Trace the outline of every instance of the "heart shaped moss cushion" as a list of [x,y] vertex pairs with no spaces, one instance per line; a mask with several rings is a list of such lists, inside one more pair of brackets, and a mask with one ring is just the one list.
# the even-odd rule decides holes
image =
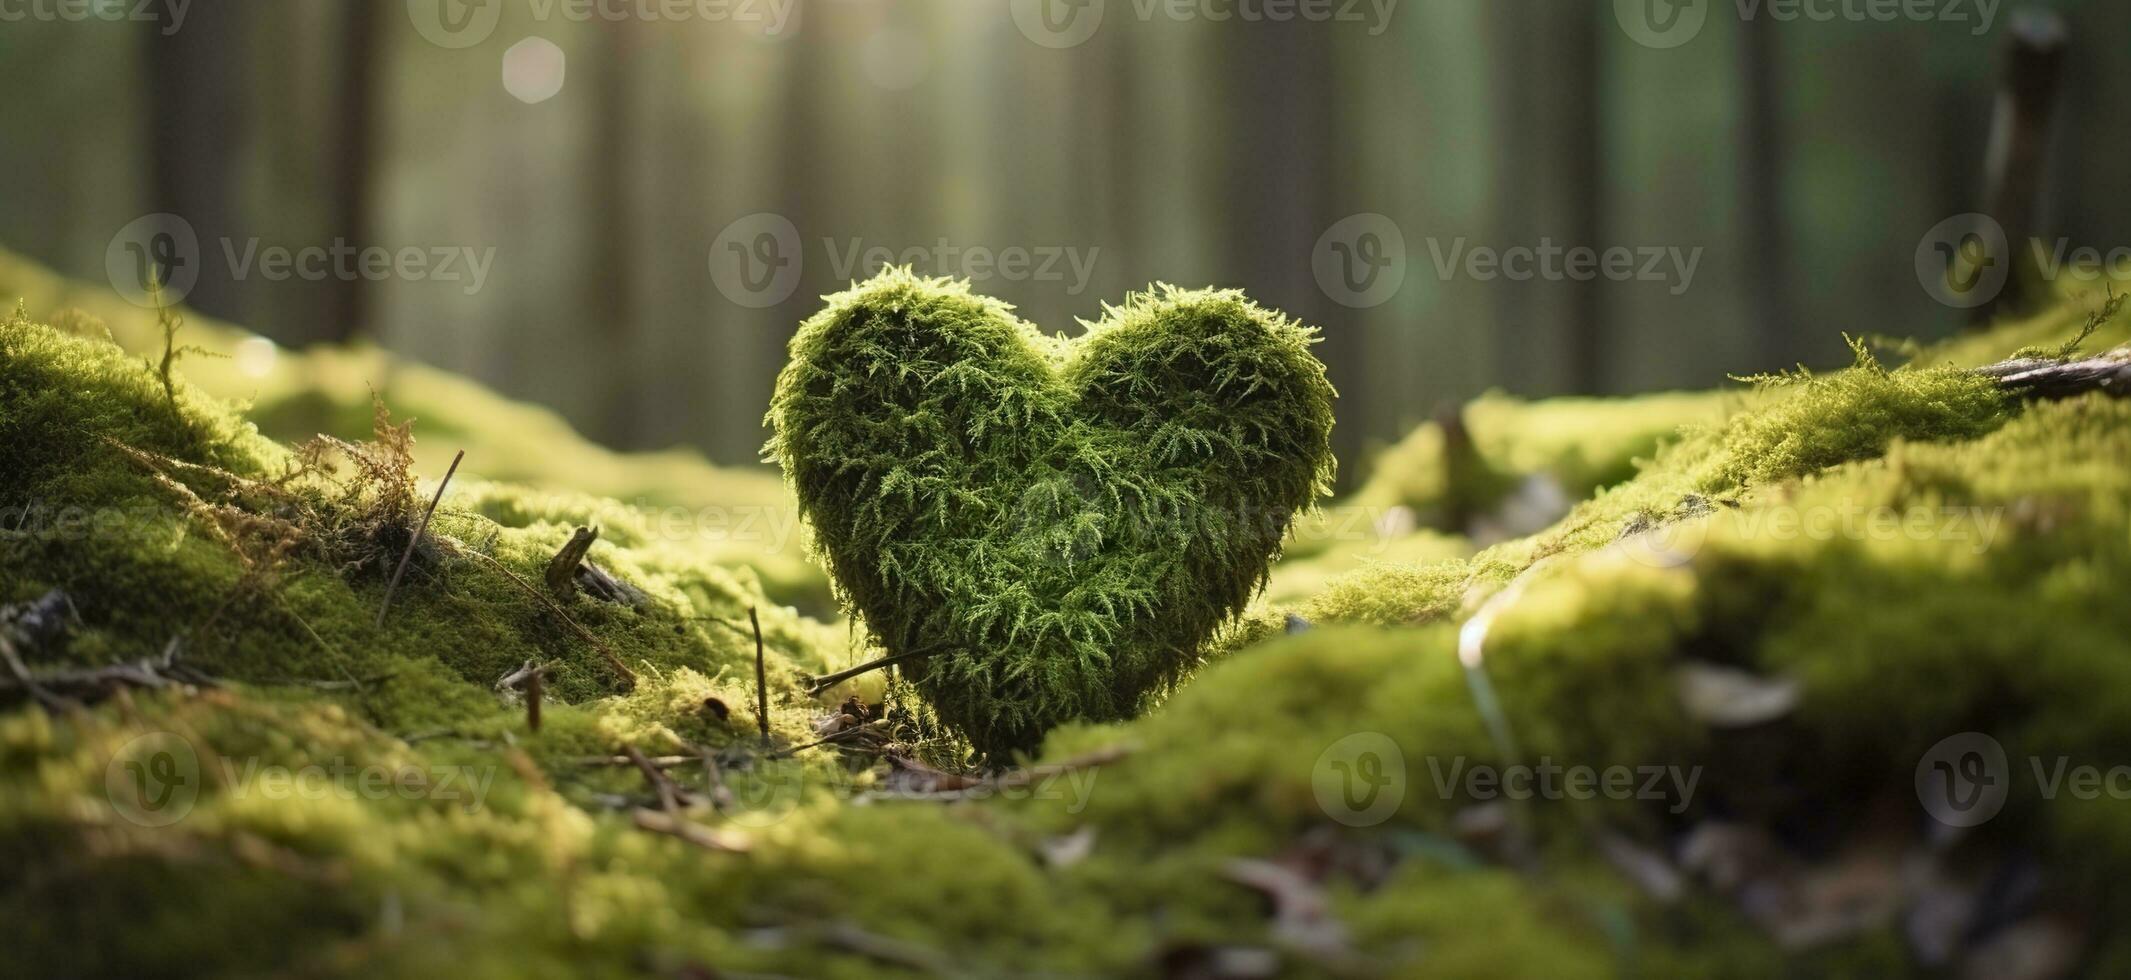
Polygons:
[[1198,661],[1202,644],[1261,587],[1292,516],[1327,491],[1335,468],[1329,445],[1334,392],[1311,348],[1316,332],[1229,291],[1159,290],[1128,298],[1078,339],[1048,338],[996,300],[974,295],[965,284],[891,270],[832,297],[795,335],[771,405],[769,454],[786,472],[822,555],[846,600],[892,654],[924,652],[904,668],[939,716],[990,758],[1032,748],[1059,722],[1126,718]]

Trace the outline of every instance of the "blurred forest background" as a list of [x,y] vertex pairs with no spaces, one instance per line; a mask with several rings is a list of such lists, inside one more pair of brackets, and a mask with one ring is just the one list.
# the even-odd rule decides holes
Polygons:
[[[190,3],[176,32],[160,21],[22,18],[0,25],[0,242],[83,279],[103,280],[112,239],[143,214],[175,212],[198,232],[204,260],[186,303],[292,345],[363,338],[554,407],[595,438],[626,449],[695,444],[722,463],[754,461],[770,386],[795,323],[815,310],[853,248],[1067,249],[1092,262],[1084,284],[1059,260],[1051,277],[994,275],[977,284],[1054,330],[1151,281],[1230,285],[1325,328],[1322,352],[1342,390],[1340,449],[1348,460],[1443,406],[1495,387],[1528,396],[1711,386],[1725,374],[1844,359],[1838,331],[1945,335],[1964,319],[1920,289],[1912,266],[1920,237],[1944,217],[1978,208],[2008,5],[1978,34],[1975,3],[1961,22],[1780,21],[1713,0],[1700,33],[1675,48],[1646,47],[1622,28],[1611,0],[1410,0],[1327,23],[1218,21],[1112,0],[1091,37],[1067,48],[1035,43],[1006,0],[795,0],[781,29],[763,17],[644,18],[636,0],[610,0],[587,18],[569,0],[208,0]],[[2125,161],[2131,158],[2131,3],[2065,0],[2072,45],[2039,230],[2093,246],[2131,243]],[[486,282],[236,277],[221,258],[223,238],[242,244],[495,249]],[[1691,282],[1521,282],[1438,272],[1432,249],[1534,245],[1703,249]],[[1342,304],[1313,275],[1312,252],[1335,221],[1359,212],[1386,215],[1404,238],[1404,280],[1378,305]],[[734,241],[751,242],[765,211],[789,220],[801,244],[791,293],[758,309],[722,292],[712,273]],[[565,56],[558,65],[509,53],[525,38],[546,38]],[[435,25],[483,18],[494,25],[436,40]],[[95,10],[142,7],[141,0],[80,0]]]

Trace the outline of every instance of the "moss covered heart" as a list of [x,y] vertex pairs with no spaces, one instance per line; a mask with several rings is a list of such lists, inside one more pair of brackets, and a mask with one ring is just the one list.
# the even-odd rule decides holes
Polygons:
[[1329,446],[1334,392],[1312,352],[1316,331],[1251,303],[1238,292],[1169,288],[1130,297],[1077,339],[1050,338],[966,285],[891,270],[835,296],[796,333],[771,405],[769,454],[787,473],[820,552],[848,603],[891,654],[917,654],[905,669],[940,717],[993,759],[1033,747],[1061,721],[1126,718],[1197,662],[1203,642],[1257,592],[1294,513],[1327,491],[1335,467]]

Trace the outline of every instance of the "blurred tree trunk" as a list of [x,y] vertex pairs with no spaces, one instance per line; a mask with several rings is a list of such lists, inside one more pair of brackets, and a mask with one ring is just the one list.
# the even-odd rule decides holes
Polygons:
[[[370,179],[375,148],[378,65],[382,52],[378,39],[378,4],[358,2],[345,4],[340,11],[341,56],[334,100],[337,112],[331,158],[326,161],[329,233],[357,250],[372,244]],[[328,280],[324,314],[318,340],[345,344],[368,326],[367,281],[361,275],[341,275]]]
[[[1311,323],[1328,324],[1335,306],[1316,284],[1311,253],[1320,235],[1337,219],[1326,203],[1333,176],[1330,160],[1337,138],[1330,107],[1337,104],[1326,25],[1286,25],[1276,30],[1233,25],[1232,56],[1222,66],[1228,77],[1227,127],[1221,159],[1227,181],[1225,274],[1218,286],[1246,286],[1255,300]],[[1329,330],[1318,352],[1335,386],[1358,392],[1368,363],[1368,350],[1357,330]],[[1334,429],[1334,452],[1342,458],[1358,458],[1366,434],[1351,426]],[[1355,477],[1351,466],[1340,474],[1343,485]]]
[[1741,22],[1740,51],[1741,118],[1740,176],[1741,242],[1744,248],[1743,308],[1752,334],[1752,352],[1757,364],[1772,366],[1794,364],[1802,354],[1793,335],[1794,315],[1790,307],[1789,245],[1785,224],[1784,165],[1785,147],[1781,116],[1782,80],[1775,48],[1774,28],[1759,18]]
[[607,445],[638,446],[633,362],[627,355],[638,339],[633,278],[637,265],[634,257],[631,182],[628,163],[632,157],[635,108],[630,85],[630,60],[640,42],[638,22],[634,17],[593,24],[602,39],[592,63],[593,121],[586,145],[585,198],[590,210],[590,237],[584,268],[588,277],[583,294],[588,307],[582,321],[601,333],[601,342],[612,355],[603,359],[607,376],[603,378],[597,436]]
[[[1497,248],[1538,247],[1544,239],[1564,248],[1608,246],[1600,215],[1604,170],[1600,137],[1598,17],[1611,15],[1594,7],[1558,7],[1550,0],[1492,6],[1498,99],[1502,100],[1495,232],[1500,240],[1483,243]],[[1596,393],[1603,387],[1609,347],[1604,329],[1600,282],[1562,278],[1558,281],[1495,282],[1498,310],[1496,364],[1519,365],[1524,376],[1500,379],[1516,394]]]
[[213,316],[236,319],[242,314],[233,273],[221,256],[223,239],[242,240],[235,180],[246,138],[244,74],[247,58],[246,10],[235,4],[199,4],[190,9],[181,29],[165,35],[164,25],[153,20],[142,25],[149,93],[154,106],[149,117],[150,209],[177,215],[190,224],[199,242],[199,254],[187,259],[200,263],[199,277],[185,298],[187,305]]

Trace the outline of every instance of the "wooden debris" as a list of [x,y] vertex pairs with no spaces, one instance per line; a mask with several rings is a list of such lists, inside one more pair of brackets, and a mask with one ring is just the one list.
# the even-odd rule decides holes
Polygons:
[[2120,347],[2092,357],[2061,361],[2045,358],[2024,358],[2002,361],[1977,369],[1979,373],[1996,380],[2001,388],[2021,398],[2031,400],[2058,400],[2100,390],[2118,398],[2131,394],[2131,347]]
[[551,560],[544,574],[545,585],[560,599],[567,600],[573,597],[580,588],[593,598],[614,604],[634,607],[642,605],[647,598],[643,592],[588,559],[589,550],[599,537],[600,531],[595,527],[580,527]]
[[13,644],[4,636],[0,636],[0,661],[4,661],[8,673],[0,678],[0,692],[23,691],[50,707],[68,706],[77,701],[92,702],[129,688],[160,689],[190,687],[210,688],[219,686],[215,679],[179,662],[183,644],[180,638],[173,638],[160,655],[96,668],[72,668],[43,672],[32,671],[21,658]]
[[592,545],[598,538],[600,531],[593,527],[578,527],[572,537],[549,562],[544,575],[545,583],[551,592],[563,599],[573,598],[576,593],[576,577],[580,566]]

